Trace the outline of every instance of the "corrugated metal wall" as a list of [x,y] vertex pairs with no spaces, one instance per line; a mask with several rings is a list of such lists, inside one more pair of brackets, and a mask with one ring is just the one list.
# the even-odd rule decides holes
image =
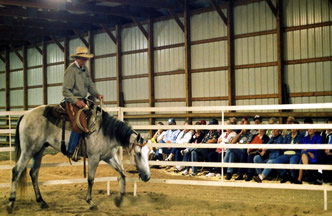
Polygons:
[[[38,86],[42,85],[42,68],[40,67],[41,68],[29,69],[27,71],[27,82],[28,90],[27,94],[28,98],[28,106],[34,106],[43,104],[43,89],[41,88],[30,88],[28,87],[35,86],[39,85]],[[27,53],[27,62],[28,60],[27,66],[29,67],[42,65],[42,55],[34,48],[28,48]]]
[[[267,67],[243,69],[235,69],[235,96],[251,95],[274,94],[278,93],[278,78],[277,67],[270,66],[272,67]],[[258,36],[235,39],[235,65],[242,65],[262,63],[273,62],[277,61],[277,48],[276,34],[269,34]],[[276,28],[276,19],[265,1],[245,5],[236,7],[234,8],[234,31],[235,35],[243,34],[262,31],[271,30]],[[236,100],[236,105],[249,105],[272,104],[278,103],[277,98],[273,98],[269,99],[254,99]]]
[[[284,33],[284,39],[287,49],[285,49],[284,55],[286,60],[297,60],[311,58],[328,57],[332,56],[332,27],[330,26],[291,31]],[[290,93],[309,92],[332,91],[332,61],[324,61],[326,62],[307,63],[292,65],[287,65],[285,68],[285,79],[289,87]],[[332,7],[327,0],[294,0],[290,1],[284,1],[283,9],[285,13],[284,25],[288,27],[326,22],[332,20]],[[328,102],[332,102],[332,96],[312,96],[308,97],[294,97],[291,99],[291,103],[305,103]]]
[[[192,72],[192,98],[211,97],[226,97],[228,93],[228,81],[227,70],[216,70],[215,67],[227,67],[227,40],[206,43],[201,40],[225,37],[227,33],[226,26],[216,12],[212,11],[191,15],[191,40],[202,43],[191,45],[192,70],[202,69],[206,72]],[[172,20],[154,22],[154,47],[179,44],[176,48],[158,49],[154,51],[155,88],[155,99],[175,99],[174,102],[156,102],[155,106],[185,106],[184,45],[184,34],[176,22]],[[122,60],[123,90],[125,101],[149,100],[148,77],[131,78],[127,76],[148,75],[148,57],[147,52],[141,49],[147,49],[147,40],[137,26],[121,29],[122,45]],[[285,61],[312,58],[328,57],[332,56],[332,26],[289,31],[283,33]],[[332,61],[311,63],[293,64],[285,64],[285,81],[288,85],[290,93],[332,91]],[[277,66],[262,67],[241,69],[235,69],[235,96],[274,95],[278,93]],[[277,62],[277,42],[276,33],[235,39],[235,66],[244,65]],[[332,21],[331,6],[327,0],[283,0],[284,26],[289,27]],[[265,1],[234,7],[234,30],[235,36],[243,34],[276,29],[276,19]],[[95,79],[116,78],[116,56],[95,58]],[[116,46],[106,33],[99,33],[94,36],[95,52],[96,56],[115,54]],[[105,101],[117,101],[117,85],[115,80],[96,82],[97,89],[105,95]],[[47,67],[47,84],[62,84],[64,68],[62,64]],[[48,44],[47,49],[47,63],[63,62],[63,53],[56,44]],[[291,97],[291,103],[332,102],[332,96]],[[42,68],[28,69],[28,87],[42,85]],[[266,99],[236,99],[236,105],[278,104],[278,98],[268,98]],[[38,105],[42,103],[42,88],[28,88],[28,105]],[[48,88],[48,104],[57,103],[62,100],[61,86],[53,86]],[[33,48],[28,48],[28,67],[42,65],[42,56]],[[11,71],[10,76],[10,88],[19,88],[23,86],[23,76],[22,71]],[[11,106],[23,106],[23,90],[10,90]],[[193,106],[228,105],[228,100],[198,101],[193,100]],[[12,51],[10,57],[10,70],[22,68],[22,63]],[[69,54],[75,53],[76,46],[84,46],[80,39],[71,39],[69,43]],[[125,105],[136,107],[147,107],[148,103],[131,103]],[[4,107],[5,91],[0,91],[0,106]],[[4,87],[5,74],[0,74],[0,89]],[[160,75],[161,72],[173,72],[177,74]],[[4,65],[1,61],[0,70],[4,70]],[[222,10],[227,15],[227,9]]]
[[[169,72],[173,71],[184,70],[184,47],[176,47],[172,48],[157,50],[154,51],[154,57],[155,85],[155,99],[185,98],[185,74],[178,74],[162,76],[158,76],[158,73],[163,72]],[[153,24],[154,32],[154,46],[157,47],[182,43],[184,43],[184,34],[180,28],[174,20],[167,20],[165,21],[157,22]],[[183,102],[159,102],[154,105],[157,106],[182,106],[186,104]],[[183,18],[179,19],[183,22]]]

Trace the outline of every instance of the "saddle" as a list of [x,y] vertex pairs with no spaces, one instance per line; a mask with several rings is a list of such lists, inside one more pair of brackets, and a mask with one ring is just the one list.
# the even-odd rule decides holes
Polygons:
[[[101,113],[101,109],[92,102],[89,99],[86,107],[80,109],[80,108],[70,103],[61,102],[60,104],[56,105],[47,105],[43,114],[50,122],[58,127],[62,127],[62,133],[61,150],[64,155],[68,155],[67,154],[65,143],[65,130],[72,130],[77,133],[82,134],[81,139],[83,139],[88,135],[92,133],[96,130],[96,121],[99,117]],[[77,147],[82,146],[81,144]],[[81,143],[81,141],[78,142]]]

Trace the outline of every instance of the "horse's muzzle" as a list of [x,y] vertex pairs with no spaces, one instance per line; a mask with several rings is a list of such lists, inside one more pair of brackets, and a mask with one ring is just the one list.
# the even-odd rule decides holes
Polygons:
[[150,175],[142,174],[140,172],[139,177],[142,181],[146,182],[150,180]]

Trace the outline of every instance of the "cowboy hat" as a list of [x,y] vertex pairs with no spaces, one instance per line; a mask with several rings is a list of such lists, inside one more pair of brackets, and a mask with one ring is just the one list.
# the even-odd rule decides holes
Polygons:
[[93,54],[89,54],[88,51],[89,50],[85,47],[77,47],[76,50],[76,54],[72,54],[71,57],[74,58],[84,58],[89,59],[94,57],[94,55]]

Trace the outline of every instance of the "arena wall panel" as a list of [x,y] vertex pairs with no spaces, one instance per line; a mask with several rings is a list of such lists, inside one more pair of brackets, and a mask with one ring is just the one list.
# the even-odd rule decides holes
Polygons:
[[[33,66],[37,66],[42,65],[42,55],[34,48],[28,48],[27,51],[27,66],[29,67]],[[42,49],[41,47],[38,48]]]
[[[227,34],[227,27],[222,20],[219,15],[216,11],[210,11],[212,12],[208,12],[197,14],[191,16],[190,24],[191,36],[191,40],[194,41],[208,39],[220,37],[225,37]],[[227,9],[223,9],[224,14],[227,14]]]
[[[21,61],[14,52],[10,52],[9,58],[10,64],[10,70],[16,69],[23,68],[23,63]],[[18,52],[22,57],[22,51],[20,50],[18,50]]]
[[42,85],[42,68],[37,68],[33,69],[28,69],[27,72],[27,86]]
[[0,91],[0,110],[3,111],[5,110],[4,106],[5,108],[5,100],[6,96],[5,95],[5,91]]
[[237,39],[235,41],[235,65],[253,64],[258,63],[274,62],[277,61],[277,38],[276,34],[271,34],[267,35]]
[[62,86],[56,86],[54,87],[49,87],[47,92],[47,96],[48,100],[47,103],[50,104],[58,104],[63,100],[62,91]]
[[43,89],[41,88],[35,88],[31,89],[28,89],[28,93],[27,91],[28,97],[28,106],[35,106],[43,104]]
[[148,93],[149,91],[148,86],[148,78],[139,78],[135,79],[126,79],[122,81],[123,83],[124,99],[125,101],[130,100],[142,100],[147,99],[149,98]]
[[284,20],[283,26],[291,27],[294,26],[313,24],[318,23],[330,21],[332,17],[331,8],[329,5],[329,0],[293,0],[289,1],[283,1],[283,13],[284,17],[283,22]]
[[[172,20],[161,21],[154,23],[154,47],[176,44],[180,43],[184,43],[184,34],[183,32],[174,19],[170,19]],[[183,17],[179,17],[179,18],[182,22],[183,24]]]
[[[94,35],[94,39],[95,53],[94,53],[96,56],[108,54],[112,53],[116,53],[116,46],[109,36],[105,33],[99,33]],[[116,35],[114,31],[112,32],[114,36]]]
[[179,70],[184,70],[184,59],[185,51],[184,47],[176,47],[178,48],[163,49],[154,51],[154,65],[155,73],[161,72],[165,72]]
[[135,75],[142,74],[148,74],[148,54],[147,52],[143,52],[143,53],[132,54],[128,55],[123,55],[122,58],[122,75],[125,76]]
[[[271,30],[276,28],[276,20],[271,10],[265,1],[258,2],[246,5],[238,6],[234,8],[234,33],[235,35],[262,31]],[[276,5],[275,4],[275,0],[271,1]]]
[[244,95],[250,95],[273,94],[278,94],[278,81],[277,77],[278,75],[277,71],[277,67],[263,67],[261,68],[257,68],[243,69],[235,70],[235,83],[236,87],[235,92],[237,96]]
[[96,85],[97,90],[101,93],[104,94],[104,100],[107,101],[117,101],[117,86],[116,81],[100,81],[102,82],[97,82]]
[[[63,51],[59,48],[57,44],[53,43],[52,44],[48,44],[46,48],[47,50],[47,63],[55,63],[59,62],[64,61],[64,55]],[[64,47],[64,42],[60,42],[60,45],[61,43]]]
[[227,96],[228,94],[228,86],[227,71],[213,71],[211,72],[193,73],[192,76],[192,96],[193,98],[198,97],[210,97]]
[[[134,124],[138,125],[143,124],[148,125],[149,123],[149,119],[129,119],[131,120],[126,120],[130,125],[134,125]],[[131,104],[126,104],[126,107],[149,107],[149,103],[129,103]],[[140,115],[149,114],[149,112],[128,112],[127,115]]]
[[176,74],[178,75],[159,76],[155,77],[155,95],[156,99],[171,98],[185,98],[185,75],[183,74]]
[[[267,105],[278,104],[278,98],[267,98],[263,99],[250,99],[240,100],[236,100],[236,105],[240,106],[253,105]],[[242,112],[250,112],[254,113],[257,111],[253,110],[242,110]],[[270,110],[272,111],[266,110],[261,110],[258,112],[277,112],[277,111]]]
[[327,61],[323,62],[310,63],[291,65],[287,65],[285,69],[285,79],[288,84],[290,93],[309,92],[332,91],[332,61]]
[[48,66],[47,69],[47,83],[50,84],[59,83],[63,83],[64,75],[64,65],[60,64],[62,65],[58,65]]
[[116,57],[109,57],[105,58],[95,59],[95,78],[97,79],[101,78],[116,77]]
[[[9,90],[10,98],[10,105],[11,107],[14,106],[23,106],[23,90],[11,90],[10,92]],[[13,108],[10,108],[10,110],[14,110]],[[23,109],[18,109],[21,110]]]
[[286,46],[285,53],[284,57],[288,60],[292,60],[312,58],[327,57],[331,56],[332,52],[331,38],[332,38],[332,26],[327,26],[325,27],[320,27],[295,31],[292,31],[284,33],[284,39]]
[[[125,28],[121,30],[121,34],[122,44],[121,42],[122,47],[121,48],[122,52],[129,51],[144,49],[147,49],[147,40],[143,34],[138,27],[132,27],[130,28]],[[144,28],[147,29],[147,25],[143,25]]]
[[[155,107],[182,107],[186,106],[186,103],[184,102],[156,102],[155,105]],[[177,111],[179,112],[173,111],[169,111],[171,112],[167,112],[167,114],[183,113],[184,113],[186,112]],[[160,114],[165,114],[165,112],[154,112]],[[167,124],[167,121],[164,123]]]
[[24,87],[23,86],[23,71],[13,71],[15,72],[11,72],[9,73],[10,79],[10,88]]
[[202,44],[192,45],[191,50],[192,69],[208,68],[212,67],[216,67],[227,66],[227,41],[218,41],[220,42],[206,43]]

